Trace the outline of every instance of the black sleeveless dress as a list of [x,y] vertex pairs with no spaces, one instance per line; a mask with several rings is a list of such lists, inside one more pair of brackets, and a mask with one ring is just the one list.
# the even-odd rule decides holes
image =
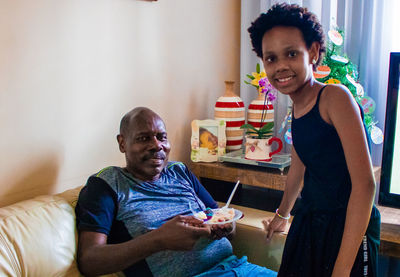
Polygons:
[[[286,241],[281,265],[278,276],[283,277],[291,276],[318,277],[331,276],[339,250],[343,233],[346,216],[346,210],[351,190],[351,182],[345,159],[344,152],[338,135],[334,127],[323,120],[319,112],[319,104],[320,96],[325,87],[319,91],[315,106],[305,115],[297,119],[292,116],[292,132],[293,144],[299,157],[306,167],[304,178],[304,186],[302,190],[300,202],[289,231]],[[374,205],[371,215],[369,225],[360,248],[352,271],[351,276],[377,276],[377,264],[380,230],[380,214]]]

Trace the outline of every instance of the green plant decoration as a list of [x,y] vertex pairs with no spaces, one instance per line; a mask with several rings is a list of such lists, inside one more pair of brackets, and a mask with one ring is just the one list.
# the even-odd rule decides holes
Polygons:
[[246,134],[247,135],[253,136],[259,139],[268,138],[272,136],[273,135],[273,131],[274,123],[272,122],[268,122],[270,123],[265,124],[262,128],[258,129],[253,126],[250,124],[245,124],[240,127],[242,129],[247,129]]

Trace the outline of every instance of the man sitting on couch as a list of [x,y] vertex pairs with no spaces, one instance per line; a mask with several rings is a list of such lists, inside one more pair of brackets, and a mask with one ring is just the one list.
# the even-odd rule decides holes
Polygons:
[[203,210],[207,207],[217,208],[217,204],[193,174],[181,163],[168,162],[170,147],[164,122],[156,113],[147,108],[139,107],[132,110],[121,119],[120,133],[117,137],[120,151],[125,154],[126,167],[108,167],[91,176],[82,190],[76,208],[77,225],[79,233],[78,256],[78,266],[84,275],[98,275],[122,271],[128,276],[240,276],[276,276],[275,272],[247,262],[246,257],[239,259],[232,254],[232,246],[226,237],[234,231],[233,224],[206,226],[202,221],[190,216],[189,202],[195,210]]

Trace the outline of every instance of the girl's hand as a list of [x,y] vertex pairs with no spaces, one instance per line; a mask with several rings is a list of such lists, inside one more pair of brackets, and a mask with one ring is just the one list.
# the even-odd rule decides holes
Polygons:
[[271,219],[271,218],[264,219],[262,222],[264,226],[266,233],[267,231],[266,238],[267,242],[271,240],[272,237],[274,232],[283,232],[287,231],[288,227],[288,221],[287,219],[283,219],[275,215],[274,218]]

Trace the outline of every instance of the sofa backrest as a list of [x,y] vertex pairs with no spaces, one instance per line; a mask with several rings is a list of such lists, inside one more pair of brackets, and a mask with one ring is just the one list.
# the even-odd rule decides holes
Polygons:
[[[72,277],[81,276],[76,263],[77,237],[78,239],[75,220],[75,208],[79,193],[82,187],[78,187],[56,195],[46,195],[23,201],[14,204],[6,207],[0,208],[0,276],[27,277],[41,277],[64,276]],[[103,276],[111,277],[122,276],[122,272]]]
[[75,218],[74,207],[64,198],[58,195],[53,196],[41,196],[14,204],[0,209],[0,276],[81,276],[77,268],[76,261],[77,235],[75,224]]

